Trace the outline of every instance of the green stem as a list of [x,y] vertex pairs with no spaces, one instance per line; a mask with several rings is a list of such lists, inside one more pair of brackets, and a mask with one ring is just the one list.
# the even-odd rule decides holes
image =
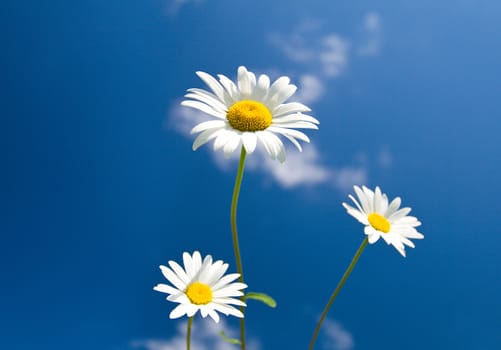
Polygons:
[[190,317],[189,316],[187,328],[186,345],[186,349],[189,350],[190,350],[191,331],[191,328],[193,320],[194,316]]
[[[243,283],[243,271],[240,252],[239,244],[238,240],[237,223],[237,219],[236,215],[239,195],[243,174],[245,162],[246,154],[245,148],[242,146],[240,158],[233,192],[230,217],[231,219],[231,226],[232,236],[235,258],[236,260],[237,270],[240,275],[239,281]],[[245,319],[241,317],[240,322],[240,331],[241,349],[245,350]],[[245,312],[243,305],[240,309],[243,314]],[[241,300],[244,301],[244,297],[242,295]]]
[[308,350],[313,350],[315,344],[316,338],[317,338],[323,322],[331,306],[334,301],[350,275],[358,260],[363,251],[368,243],[368,237],[366,237],[358,249],[353,258],[350,264],[341,279],[326,305],[317,324],[308,348]]

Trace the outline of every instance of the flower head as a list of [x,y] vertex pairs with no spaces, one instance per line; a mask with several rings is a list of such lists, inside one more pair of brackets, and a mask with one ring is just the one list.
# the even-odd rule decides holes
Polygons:
[[232,297],[238,297],[243,295],[242,289],[247,288],[246,284],[238,282],[230,283],[241,276],[237,273],[224,275],[229,265],[220,260],[213,263],[212,257],[208,254],[203,261],[199,252],[195,251],[191,257],[186,251],[183,255],[184,270],[180,265],[173,261],[169,261],[170,268],[162,265],[161,264],[160,268],[164,276],[174,287],[164,284],[157,284],[153,290],[169,294],[167,300],[180,304],[171,311],[170,316],[171,320],[186,315],[191,318],[199,309],[203,318],[209,315],[214,321],[219,322],[219,316],[216,311],[220,312],[226,315],[231,315],[243,318],[242,312],[230,305],[246,306],[244,302]]
[[272,159],[277,159],[281,162],[285,162],[285,149],[281,139],[276,136],[281,135],[289,140],[301,151],[301,146],[297,140],[309,142],[309,138],[302,132],[295,129],[317,129],[318,120],[302,113],[311,111],[308,107],[298,102],[285,103],[286,100],[294,94],[297,88],[290,81],[288,77],[282,76],[270,85],[270,80],[268,76],[263,74],[256,78],[255,74],[249,71],[242,65],[238,69],[238,80],[236,84],[224,75],[218,75],[219,81],[210,75],[200,71],[196,73],[207,85],[211,91],[194,88],[188,90],[182,105],[197,109],[212,116],[217,119],[200,123],[191,130],[192,134],[199,133],[193,144],[193,151],[214,138],[214,151],[222,149],[226,156],[230,156],[241,144],[249,154],[255,151],[258,141]]
[[348,213],[365,226],[364,232],[368,237],[369,243],[375,243],[381,236],[387,244],[392,244],[397,250],[401,254],[405,257],[405,245],[414,248],[414,243],[409,239],[424,239],[423,235],[414,228],[422,224],[416,217],[408,216],[411,210],[409,207],[400,208],[401,200],[398,196],[389,203],[387,195],[381,192],[380,188],[376,187],[374,192],[366,187],[362,187],[354,186],[359,202],[351,194],[349,197],[357,207],[355,208],[345,203],[342,203]]

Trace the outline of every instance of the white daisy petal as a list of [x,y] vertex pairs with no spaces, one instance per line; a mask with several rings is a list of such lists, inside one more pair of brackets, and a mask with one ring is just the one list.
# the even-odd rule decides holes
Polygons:
[[271,126],[266,130],[272,132],[279,134],[286,135],[300,140],[309,144],[310,140],[303,132],[296,130],[273,126]]
[[192,258],[190,254],[186,252],[184,253],[183,254],[183,263],[186,273],[190,279],[190,281],[193,277],[195,273],[196,268],[194,266]]
[[368,242],[371,244],[373,244],[378,241],[381,236],[379,233],[376,232],[368,236]]
[[282,164],[285,160],[285,148],[281,140],[273,133],[266,130],[258,134],[258,138],[259,137],[266,139],[266,141],[271,150],[272,154],[271,155],[273,159],[278,159]]
[[153,289],[160,292],[170,294],[176,294],[180,291],[179,290],[168,285],[164,284],[157,284]]
[[215,78],[208,74],[204,72],[199,71],[195,73],[207,84],[207,85],[214,93],[220,100],[224,101],[225,99],[224,97],[225,93],[223,88],[221,85]]
[[279,91],[273,96],[268,98],[268,105],[269,105],[271,109],[273,109],[284,102],[286,100],[290,97],[296,92],[297,88],[295,85],[290,84]]
[[365,186],[362,186],[362,190],[365,195],[365,198],[367,198],[367,203],[368,201],[371,212],[374,212],[375,210],[373,205],[374,193],[374,192]]
[[425,236],[414,228],[421,224],[414,216],[408,216],[411,209],[407,207],[399,209],[402,200],[398,197],[389,202],[386,194],[382,193],[381,189],[378,187],[373,191],[365,186],[359,187],[354,185],[354,190],[358,198],[358,202],[351,194],[349,197],[355,204],[357,209],[343,202],[343,206],[347,211],[347,213],[354,217],[364,225],[364,232],[368,237],[368,242],[372,244],[381,238],[389,245],[392,245],[402,256],[406,257],[405,246],[413,247],[415,246],[411,239],[421,239]]
[[182,304],[181,304],[172,310],[169,316],[170,319],[176,319],[183,316],[187,313],[187,309],[186,305]]
[[177,289],[182,290],[185,288],[186,284],[182,281],[180,277],[179,277],[169,268],[165,266],[161,265],[160,268],[165,278],[177,288]]
[[229,266],[221,260],[213,261],[212,256],[208,255],[202,260],[201,254],[196,250],[191,256],[188,252],[183,253],[184,270],[177,262],[169,261],[170,268],[162,265],[161,269],[164,276],[175,287],[164,284],[157,284],[153,290],[168,294],[167,300],[179,304],[170,313],[169,317],[173,319],[186,315],[191,318],[199,311],[203,318],[210,316],[215,322],[219,322],[219,312],[224,314],[243,318],[243,313],[230,305],[246,306],[243,301],[233,298],[244,296],[243,289],[247,288],[246,284],[233,281],[241,276],[237,274],[224,275]]
[[275,96],[276,95],[282,90],[286,89],[290,82],[289,78],[285,76],[281,76],[283,77],[278,78],[271,86],[266,97],[266,103],[268,106],[270,100],[272,101]]
[[294,114],[304,112],[309,112],[312,110],[311,109],[304,105],[298,102],[293,102],[289,103],[281,104],[275,108],[273,112],[276,119],[284,115]]
[[[368,224],[368,221],[366,216],[361,212],[352,207],[348,208],[350,206],[346,205],[345,204],[345,208],[347,209],[348,214],[349,214],[355,218],[361,223],[365,225]],[[344,206],[344,203],[343,204]]]
[[354,186],[355,193],[356,193],[362,207],[365,214],[368,215],[372,212],[373,212],[372,207],[368,199],[365,195],[363,191],[357,186]]
[[242,98],[247,100],[250,96],[252,92],[253,88],[252,80],[254,80],[254,86],[255,84],[255,77],[253,73],[249,73],[245,67],[241,66],[238,69],[238,87]]
[[200,305],[199,307],[201,314],[202,317],[205,318],[208,316],[209,312],[208,307],[207,309],[204,305]]
[[226,117],[225,113],[215,109],[208,105],[204,103],[199,101],[190,100],[186,100],[181,102],[182,107],[183,106],[190,107],[201,111],[208,114],[224,120]]
[[382,211],[382,194],[380,188],[377,186],[375,190],[373,201],[373,204],[374,212],[379,213],[383,212]]
[[406,207],[408,208],[402,208],[393,213],[389,218],[390,221],[397,221],[402,219],[410,213],[411,209],[411,208]]
[[199,309],[199,306],[188,303],[189,304],[183,304],[186,308],[186,314],[189,318],[190,317],[194,316]]
[[[198,275],[198,279],[199,281],[211,286],[214,282],[220,278],[220,277],[221,276],[217,277],[220,273],[220,275],[224,274],[225,270],[223,266],[224,264],[222,260],[218,260],[205,268],[201,270],[200,274]],[[227,264],[226,267],[227,269]]]
[[214,298],[214,302],[216,302],[220,304],[228,304],[240,306],[246,306],[246,304],[240,300],[238,299],[233,298],[229,298],[223,297],[225,298]]
[[407,238],[403,237],[400,237],[401,242],[406,245],[412,248],[416,248],[415,247],[414,243]]
[[192,256],[193,268],[197,271],[192,275],[196,275],[201,268],[202,266],[202,260],[200,252],[196,251],[195,251]]
[[219,323],[220,318],[217,312],[213,309],[208,309],[209,316],[217,323]]
[[395,241],[391,243],[404,258],[406,256],[405,247],[402,242],[398,241],[400,240],[395,240]]
[[199,124],[192,129],[190,133],[192,134],[201,132],[210,129],[215,129],[224,128],[226,124],[226,122],[222,120],[211,120],[209,121],[203,122]]
[[226,275],[213,285],[213,290],[215,290],[219,289],[235,280],[240,277],[240,274],[236,273],[232,273],[234,274],[230,274]]
[[261,101],[265,97],[268,92],[268,91],[270,84],[270,80],[268,76],[263,74],[259,76],[256,86],[251,96],[250,97],[251,99],[257,101]]
[[243,295],[243,292],[230,287],[226,288],[224,288],[214,292],[214,297],[220,298],[229,297],[239,297]]
[[192,148],[194,151],[200,147],[201,146],[213,139],[218,137],[220,134],[224,132],[224,129],[214,128],[213,129],[209,129],[205,130],[201,133],[198,135],[193,144]]
[[168,263],[170,267],[175,273],[182,281],[185,285],[189,283],[190,281],[185,271],[180,265],[173,261],[169,261]]
[[302,152],[302,147],[298,141],[292,137],[288,135],[284,134],[283,135],[284,137],[288,139],[291,143],[293,143],[300,152]]
[[169,295],[166,299],[169,301],[184,304],[189,303],[189,300],[184,293],[184,292],[179,291],[175,294]]
[[[273,120],[273,124],[286,124],[300,121],[305,122],[307,122],[313,124],[319,124],[319,121],[311,116],[300,113],[296,113],[292,114],[289,114],[274,118]],[[281,125],[279,126],[286,127],[285,125]]]
[[270,142],[268,141],[267,134],[266,134],[262,132],[256,132],[257,139],[258,139],[264,148],[265,150],[272,159],[274,159],[277,157],[276,156],[273,150],[273,146],[271,145],[272,141]]
[[241,142],[241,135],[235,133],[232,138],[228,140],[228,142],[224,145],[223,150],[226,157],[228,157],[240,146]]
[[373,235],[378,233],[378,231],[373,227],[369,225],[364,227],[364,233],[369,236],[369,235]]
[[309,129],[313,129],[317,130],[318,126],[315,124],[309,122],[303,121],[290,122],[286,122],[280,123],[276,121],[272,124],[281,126],[287,128]]
[[240,94],[237,87],[230,79],[223,75],[218,75],[219,78],[221,83],[225,89],[227,93],[228,98],[225,100],[226,106],[227,108],[240,99]]
[[[363,209],[355,198],[350,194],[349,197],[356,206],[361,213],[365,213],[364,209]],[[351,208],[353,207],[346,205],[345,208],[347,208],[347,206],[350,208]]]
[[257,137],[255,133],[249,132],[244,132],[242,135],[242,142],[244,146],[246,151],[248,154],[252,154],[254,151],[256,147],[257,141]]
[[225,103],[217,96],[213,93],[209,91],[197,88],[190,88],[186,90],[188,91],[186,92],[191,93],[200,96],[204,96],[215,101],[216,101],[222,105],[225,106]]
[[252,154],[257,147],[262,147],[269,156],[282,162],[286,161],[286,152],[282,140],[286,137],[299,151],[303,150],[300,142],[310,142],[309,136],[296,129],[318,129],[319,121],[311,116],[302,113],[311,111],[309,107],[297,102],[283,103],[296,92],[297,87],[290,83],[290,78],[283,76],[277,79],[272,84],[268,75],[262,74],[256,80],[256,75],[248,70],[243,66],[239,66],[236,83],[221,74],[217,75],[219,80],[204,72],[196,72],[210,90],[190,88],[181,104],[187,107],[197,109],[217,119],[203,122],[194,126],[191,132],[195,134],[199,133],[193,144],[194,151],[214,138],[214,151],[222,150],[227,158],[238,148],[242,145],[248,154]]
[[226,315],[231,315],[242,318],[244,316],[243,315],[240,311],[233,307],[228,305],[216,303],[217,302],[213,302],[211,305],[212,308],[217,311]]
[[212,286],[220,280],[221,278],[226,272],[229,266],[228,264],[224,263],[220,260],[215,263],[214,264],[211,269],[211,273],[209,277],[208,276],[207,284],[211,286]]
[[397,210],[398,210],[401,204],[401,198],[399,197],[397,197],[393,199],[388,208],[385,214],[384,213],[385,217],[389,217]]
[[234,137],[236,133],[234,131],[228,130],[225,129],[222,133],[218,135],[218,136],[215,140],[213,148],[216,151],[224,147],[226,144],[228,142]]
[[189,93],[185,95],[185,98],[190,98],[196,100],[205,104],[216,111],[221,113],[226,114],[226,106],[218,99],[214,95],[214,97],[210,96],[209,93],[202,90],[205,93]]

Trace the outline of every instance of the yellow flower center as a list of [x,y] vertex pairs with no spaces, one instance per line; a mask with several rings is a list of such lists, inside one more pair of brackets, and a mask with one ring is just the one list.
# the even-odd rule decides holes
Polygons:
[[386,233],[390,232],[391,225],[389,221],[383,216],[377,213],[370,213],[372,214],[368,215],[368,220],[371,226],[375,229],[382,232]]
[[198,305],[204,305],[209,303],[212,301],[213,297],[212,291],[209,286],[203,283],[199,282],[195,282],[188,286],[186,291],[186,295],[193,304]]
[[259,102],[250,100],[243,100],[238,102],[237,102],[230,107],[226,115],[230,125],[235,129],[242,131],[257,131],[264,130],[272,124],[272,116],[268,108],[263,104]]

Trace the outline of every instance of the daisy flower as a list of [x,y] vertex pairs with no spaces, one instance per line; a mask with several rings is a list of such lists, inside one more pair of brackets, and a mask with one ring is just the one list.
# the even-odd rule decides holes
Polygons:
[[408,216],[411,210],[409,207],[400,208],[401,200],[398,196],[389,203],[387,195],[382,193],[379,187],[376,187],[374,192],[366,187],[353,186],[359,200],[357,201],[351,194],[349,197],[357,207],[355,208],[345,203],[343,205],[347,212],[365,226],[364,232],[368,237],[369,244],[375,243],[381,236],[386,243],[394,246],[401,255],[406,256],[405,245],[414,248],[414,243],[409,239],[423,239],[424,235],[414,229],[422,224],[416,217]]
[[243,316],[242,312],[230,305],[247,306],[243,301],[233,298],[243,296],[241,289],[247,288],[247,284],[233,281],[241,276],[237,273],[224,275],[229,265],[220,260],[213,262],[211,255],[207,255],[203,261],[199,252],[195,251],[191,257],[186,251],[183,255],[184,270],[178,263],[171,261],[167,262],[171,268],[161,265],[160,268],[164,276],[173,286],[165,284],[158,284],[152,289],[168,294],[166,299],[180,304],[172,310],[170,314],[171,319],[179,318],[186,314],[189,317],[193,317],[199,309],[201,314],[204,319],[208,314],[215,322],[219,322],[219,316],[217,312],[242,318]]
[[192,134],[199,133],[193,144],[193,151],[214,138],[214,151],[222,150],[227,158],[242,144],[248,154],[253,153],[258,142],[272,159],[277,159],[281,162],[285,162],[285,149],[281,139],[276,135],[281,135],[290,141],[301,151],[301,146],[297,140],[309,142],[309,138],[302,132],[295,129],[317,129],[318,120],[302,113],[312,111],[306,106],[297,102],[284,103],[295,93],[297,87],[290,83],[290,78],[283,76],[279,78],[271,84],[268,76],[263,74],[256,78],[255,74],[249,71],[242,65],[238,69],[238,80],[236,84],[224,75],[218,75],[219,81],[210,75],[200,71],[196,73],[205,83],[209,87],[210,91],[195,88],[189,89],[185,96],[187,100],[182,101],[181,105],[197,109],[216,118],[199,124],[191,130]]

